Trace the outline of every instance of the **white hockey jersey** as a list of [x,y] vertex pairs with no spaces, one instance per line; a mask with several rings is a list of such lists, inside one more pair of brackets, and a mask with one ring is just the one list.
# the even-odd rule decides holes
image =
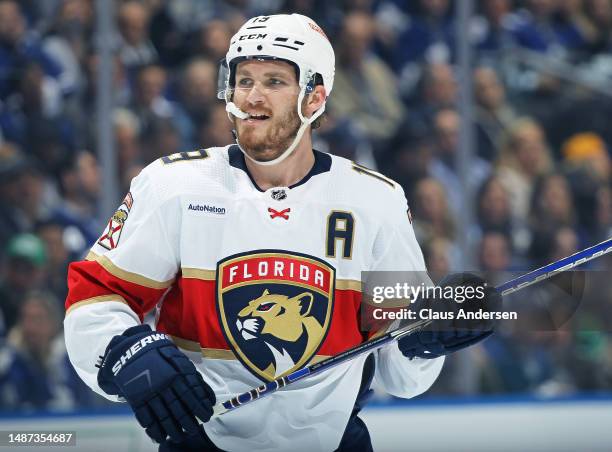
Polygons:
[[[260,190],[248,174],[243,154],[234,146],[178,153],[153,162],[134,179],[128,194],[85,260],[71,264],[69,272],[69,293],[66,303],[65,334],[69,356],[79,375],[93,390],[111,399],[97,387],[95,362],[113,336],[142,321],[145,314],[156,308],[156,329],[168,333],[196,365],[221,402],[272,379],[361,343],[369,337],[360,330],[361,272],[371,270],[425,271],[424,261],[407,214],[407,205],[402,188],[392,181],[346,159],[315,151],[315,164],[307,176],[294,186]],[[331,451],[337,448],[356,400],[366,357],[362,357],[295,384],[274,394],[206,423],[204,429],[217,446],[225,450],[278,451],[290,450]],[[394,344],[375,353],[377,383],[393,395],[410,398],[427,390],[438,376],[444,359],[405,359]]]

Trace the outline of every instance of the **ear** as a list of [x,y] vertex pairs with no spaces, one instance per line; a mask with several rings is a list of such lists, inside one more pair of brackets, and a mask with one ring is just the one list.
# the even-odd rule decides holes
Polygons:
[[311,93],[307,95],[306,99],[306,103],[304,108],[304,112],[305,116],[309,118],[318,110],[322,107],[325,102],[326,98],[326,93],[325,89],[323,85],[316,85]]
[[269,295],[269,290],[267,289],[265,289],[261,296],[264,296]]
[[[305,292],[295,297],[298,302],[300,306],[300,317],[304,317],[308,316],[311,310],[313,303],[313,299],[314,299],[313,295],[309,292]],[[303,300],[307,299],[307,301]]]

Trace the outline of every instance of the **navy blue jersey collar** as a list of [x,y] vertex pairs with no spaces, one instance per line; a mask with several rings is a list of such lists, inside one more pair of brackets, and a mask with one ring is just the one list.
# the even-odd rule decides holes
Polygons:
[[[307,182],[312,177],[318,174],[324,173],[330,171],[332,159],[330,155],[313,149],[315,160],[314,164],[310,171],[298,182],[288,187],[291,189],[299,186]],[[229,161],[230,165],[243,171],[248,175],[254,187],[259,191],[264,192],[257,184],[248,170],[245,159],[245,156],[237,145],[231,145],[228,151]]]

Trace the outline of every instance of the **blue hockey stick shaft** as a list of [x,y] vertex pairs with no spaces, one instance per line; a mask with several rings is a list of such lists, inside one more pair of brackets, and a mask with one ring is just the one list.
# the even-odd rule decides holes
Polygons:
[[497,287],[497,290],[504,296],[513,293],[526,287],[551,277],[558,273],[569,270],[585,263],[586,262],[602,256],[612,251],[612,237],[598,244],[585,249],[574,254],[534,270],[507,282]]
[[[275,392],[287,386],[308,376],[321,372],[359,356],[377,349],[402,337],[410,334],[428,325],[432,320],[422,320],[410,324],[358,345],[339,354],[276,379],[226,401],[215,405],[213,417],[224,414],[241,406]],[[497,287],[502,296],[515,292],[533,284],[549,278],[561,272],[569,270],[588,261],[602,256],[612,251],[612,237],[600,243],[565,258],[539,268],[507,282]]]
[[356,357],[372,351],[420,329],[431,323],[431,320],[421,320],[410,324],[365,342],[349,349],[339,354],[293,372],[285,376],[276,379],[226,401],[215,405],[213,417],[226,413],[250,402],[259,399],[306,377],[329,369],[330,368],[348,361]]

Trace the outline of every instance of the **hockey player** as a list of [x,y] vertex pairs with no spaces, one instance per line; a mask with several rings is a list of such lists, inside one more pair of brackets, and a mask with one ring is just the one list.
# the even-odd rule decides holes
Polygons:
[[[126,197],[85,260],[70,265],[65,334],[70,359],[81,377],[92,389],[108,399],[129,402],[139,422],[163,450],[334,451],[372,450],[366,425],[356,416],[373,377],[392,395],[411,398],[427,390],[439,374],[445,354],[481,339],[491,331],[431,331],[332,369],[222,417],[211,419],[213,405],[269,380],[363,342],[368,336],[359,329],[362,270],[425,271],[423,259],[407,215],[407,204],[401,187],[390,179],[347,160],[312,149],[311,130],[333,88],[334,52],[323,30],[309,18],[294,14],[256,17],[247,21],[231,40],[221,79],[229,118],[234,124],[237,144],[174,154],[153,162],[134,179]],[[155,331],[142,323],[145,314],[155,310]],[[469,285],[482,282],[470,277]]]

